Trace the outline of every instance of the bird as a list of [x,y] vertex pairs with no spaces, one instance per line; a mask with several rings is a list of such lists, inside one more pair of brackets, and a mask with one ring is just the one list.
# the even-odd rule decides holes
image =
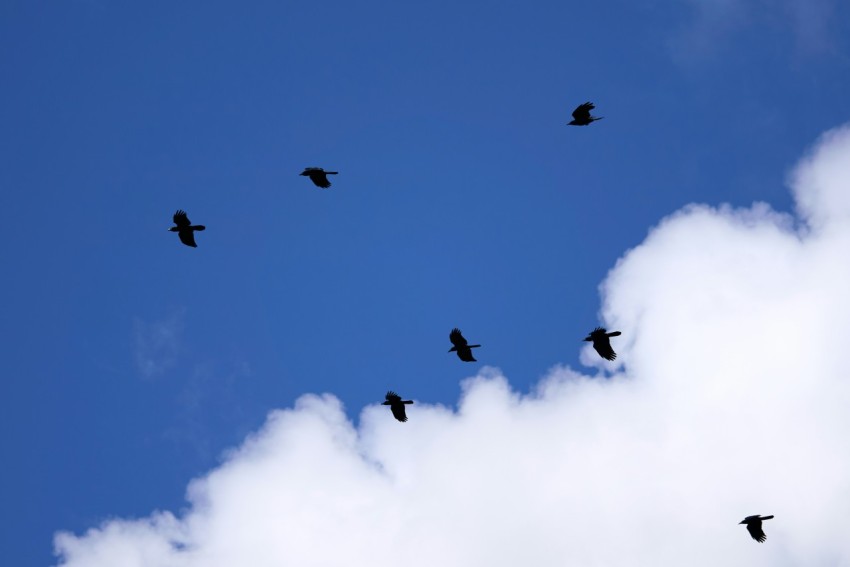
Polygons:
[[405,404],[413,404],[414,402],[410,400],[402,400],[400,396],[393,391],[388,391],[385,397],[386,401],[383,402],[382,405],[389,405],[393,415],[399,422],[406,422],[408,419],[405,412]]
[[610,344],[609,337],[618,336],[622,333],[618,331],[608,333],[603,327],[596,327],[583,341],[592,341],[593,347],[601,357],[607,360],[612,361],[616,359],[616,354]]
[[191,247],[197,247],[194,237],[194,232],[206,230],[204,225],[192,225],[190,220],[188,219],[186,211],[178,210],[173,214],[173,221],[176,226],[167,229],[172,232],[177,232],[180,240],[184,244]]
[[774,518],[773,515],[764,516],[756,515],[750,515],[743,520],[738,524],[745,524],[748,531],[753,539],[762,544],[766,539],[766,535],[762,529],[762,521]]
[[594,117],[590,115],[590,111],[594,109],[595,105],[588,101],[578,106],[572,113],[573,119],[568,125],[581,126],[588,125],[594,121],[599,120],[605,117]]
[[458,328],[454,328],[450,334],[450,340],[454,346],[447,352],[456,352],[460,360],[467,362],[475,362],[476,360],[472,354],[471,349],[482,346],[478,344],[474,345],[468,345],[467,340],[463,337],[461,332]]
[[323,168],[317,167],[308,167],[299,175],[304,176],[308,176],[313,183],[318,187],[325,189],[331,187],[331,184],[327,178],[327,175],[335,175],[339,172],[331,171],[324,171]]

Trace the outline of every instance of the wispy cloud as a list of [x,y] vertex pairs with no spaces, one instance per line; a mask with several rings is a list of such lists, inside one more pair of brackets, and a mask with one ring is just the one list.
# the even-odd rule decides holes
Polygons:
[[158,376],[175,364],[180,347],[181,336],[183,331],[186,309],[180,308],[175,310],[165,318],[157,321],[147,322],[139,318],[134,321],[134,337],[135,347],[134,352],[136,364],[139,373],[145,378],[152,378]]
[[[642,244],[626,253],[604,281],[602,315],[609,327],[624,332],[616,346],[619,356],[609,379],[592,378],[567,367],[555,367],[530,395],[515,392],[498,369],[486,368],[465,382],[457,411],[419,401],[408,409],[409,423],[398,424],[383,405],[366,407],[356,428],[333,395],[305,395],[291,409],[271,412],[264,427],[227,456],[223,464],[188,486],[189,509],[180,517],[161,511],[139,520],[110,520],[80,536],[60,532],[55,541],[61,564],[70,567],[197,567],[311,565],[509,566],[532,565],[703,567],[722,565],[831,567],[850,564],[850,436],[850,389],[845,352],[850,330],[850,262],[845,261],[850,239],[850,127],[827,134],[792,176],[798,216],[778,214],[763,203],[744,209],[691,206],[662,221]],[[749,514],[775,514],[765,526],[767,543],[755,543],[738,522]]]
[[808,55],[832,52],[836,45],[835,15],[838,11],[838,0],[672,0],[688,7],[690,15],[686,23],[676,31],[673,40],[674,53],[677,58],[687,60],[729,55],[724,47],[739,34],[750,33],[759,29],[780,33],[785,32],[799,54]]

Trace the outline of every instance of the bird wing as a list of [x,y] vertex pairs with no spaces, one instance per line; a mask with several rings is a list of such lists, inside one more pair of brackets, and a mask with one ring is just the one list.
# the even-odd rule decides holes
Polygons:
[[466,346],[468,343],[466,339],[462,336],[461,332],[458,328],[454,328],[450,334],[450,340],[454,346],[459,349]]
[[401,398],[398,394],[393,391],[388,391],[385,397],[386,401],[393,403],[394,402],[400,402]]
[[616,359],[616,354],[610,344],[608,337],[604,335],[593,338],[593,347],[601,357],[607,360],[612,361]]
[[746,524],[747,529],[753,539],[761,543],[766,540],[766,536],[762,529],[760,520]]
[[463,361],[468,362],[474,362],[477,360],[473,357],[471,348],[458,348],[457,353],[458,357]]
[[317,186],[324,189],[330,187],[331,185],[324,171],[316,171],[308,173],[311,180]]
[[407,418],[404,405],[403,403],[392,403],[390,406],[393,415],[398,421],[402,422],[406,422],[408,418]]
[[179,227],[187,227],[191,225],[191,223],[187,216],[186,212],[182,210],[177,210],[173,216],[173,223]]
[[194,231],[190,230],[179,230],[178,234],[180,241],[186,245],[192,247],[197,247],[194,237]]
[[585,120],[590,118],[590,111],[595,107],[591,102],[587,102],[580,105],[573,111],[572,115],[575,120]]

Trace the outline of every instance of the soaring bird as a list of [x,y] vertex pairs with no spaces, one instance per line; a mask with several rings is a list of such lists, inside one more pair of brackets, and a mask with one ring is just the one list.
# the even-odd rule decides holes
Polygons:
[[186,212],[182,210],[177,210],[173,216],[173,221],[176,226],[167,229],[172,232],[177,232],[181,242],[190,247],[197,247],[194,237],[194,232],[206,230],[204,225],[192,225],[187,216]]
[[743,520],[738,524],[745,524],[748,531],[753,539],[762,544],[766,539],[766,535],[762,529],[762,521],[774,518],[773,515],[764,516],[756,515],[750,515]]
[[461,332],[458,328],[454,328],[450,334],[450,340],[454,346],[447,352],[451,352],[456,351],[460,360],[467,362],[472,362],[476,361],[472,354],[471,349],[480,347],[479,343],[475,345],[468,345],[467,340],[463,337]]
[[413,404],[414,402],[410,400],[402,400],[399,395],[392,391],[388,391],[385,397],[386,401],[381,404],[384,405],[389,405],[393,415],[399,422],[406,422],[408,419],[405,412],[405,404]]
[[339,172],[329,171],[324,171],[323,168],[315,167],[308,167],[299,175],[304,176],[308,176],[313,183],[317,186],[324,189],[331,187],[331,184],[327,178],[327,175],[335,175]]
[[595,108],[594,104],[590,102],[585,102],[577,107],[572,113],[573,119],[568,125],[583,126],[588,125],[594,121],[602,119],[604,117],[593,117],[589,112]]
[[592,341],[593,347],[601,357],[607,360],[612,361],[616,359],[616,354],[610,344],[609,337],[618,336],[622,333],[618,331],[608,333],[605,328],[597,327],[583,340],[586,341]]

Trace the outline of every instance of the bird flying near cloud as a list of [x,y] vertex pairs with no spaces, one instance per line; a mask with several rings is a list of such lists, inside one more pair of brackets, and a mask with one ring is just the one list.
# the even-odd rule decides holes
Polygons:
[[204,225],[192,225],[187,216],[186,212],[182,210],[177,210],[173,216],[173,221],[176,226],[167,229],[172,232],[177,232],[180,240],[184,244],[191,247],[197,247],[194,237],[194,232],[206,230]]
[[450,334],[450,340],[454,346],[447,352],[455,351],[460,359],[461,360],[467,362],[472,362],[476,361],[472,354],[471,349],[480,347],[480,344],[472,345],[468,345],[466,339],[462,336],[461,332],[458,328],[454,328]]
[[601,357],[607,360],[612,361],[616,359],[616,354],[611,346],[609,338],[612,337],[621,335],[621,332],[617,331],[608,333],[605,328],[597,327],[583,340],[586,341],[592,341],[593,347]]
[[406,422],[408,418],[407,418],[405,410],[405,404],[413,404],[414,402],[410,400],[402,400],[399,395],[392,391],[388,391],[385,397],[386,401],[381,404],[384,405],[389,405],[393,415],[399,422]]
[[766,535],[762,528],[762,521],[774,518],[773,515],[764,516],[756,515],[750,515],[743,520],[738,524],[745,524],[748,531],[753,539],[762,544],[766,539]]
[[309,177],[312,182],[317,186],[324,189],[331,187],[331,184],[326,175],[335,175],[339,172],[331,171],[324,171],[323,168],[317,167],[307,167],[300,175]]
[[588,125],[594,121],[602,119],[604,117],[595,117],[591,116],[590,111],[594,109],[595,105],[590,102],[585,102],[577,107],[572,113],[573,119],[568,125],[583,126]]

